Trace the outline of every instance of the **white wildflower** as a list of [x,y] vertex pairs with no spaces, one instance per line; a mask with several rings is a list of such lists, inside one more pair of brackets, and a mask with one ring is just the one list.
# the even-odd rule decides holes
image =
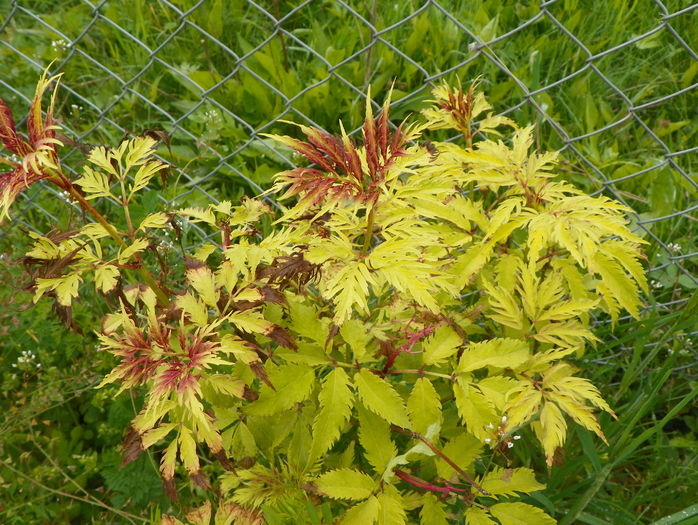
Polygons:
[[61,54],[66,51],[66,50],[69,46],[68,42],[62,39],[58,39],[60,40],[55,40],[51,42],[51,46],[54,53]]

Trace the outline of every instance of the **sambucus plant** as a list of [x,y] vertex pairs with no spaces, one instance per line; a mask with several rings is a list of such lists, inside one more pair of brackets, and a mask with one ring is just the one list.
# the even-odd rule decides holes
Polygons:
[[[43,121],[40,98],[52,79],[42,78],[31,108],[28,143],[16,131],[7,106],[0,102],[0,139],[21,161],[5,160],[13,169],[0,177],[4,215],[23,186],[42,179],[55,184],[95,220],[71,231],[35,235],[34,248],[25,255],[37,295],[53,297],[63,309],[69,308],[85,281],[91,281],[112,308],[98,334],[103,348],[119,360],[102,384],[119,383],[122,390],[143,389],[146,401],[124,440],[124,462],[132,461],[145,449],[163,450],[159,471],[173,498],[178,474],[186,471],[196,486],[213,491],[209,502],[185,516],[189,523],[209,523],[215,506],[216,523],[313,522],[338,520],[345,524],[447,523],[460,518],[471,524],[555,523],[543,510],[521,500],[521,495],[545,488],[511,451],[518,439],[540,441],[549,469],[564,444],[570,419],[605,439],[594,410],[613,412],[596,389],[566,358],[582,355],[586,344],[598,341],[589,328],[589,312],[601,308],[616,322],[621,308],[638,317],[639,289],[646,289],[638,238],[628,231],[623,206],[605,197],[591,197],[554,177],[555,153],[531,153],[532,126],[521,128],[508,118],[483,114],[492,108],[474,84],[466,91],[443,84],[434,91],[435,100],[422,121],[389,126],[389,95],[376,119],[368,101],[360,146],[342,130],[339,136],[301,125],[305,140],[277,135],[268,136],[294,150],[312,164],[279,173],[274,189],[291,202],[265,236],[259,223],[274,212],[261,199],[134,216],[140,193],[167,165],[153,158],[155,140],[133,138],[114,148],[93,148],[79,178],[72,181],[60,167],[51,105]],[[189,222],[220,233],[220,241],[189,248],[181,241]],[[428,129],[456,129],[467,143],[421,141]],[[180,242],[179,252],[159,234],[169,230]],[[496,139],[505,127],[514,129],[509,142]],[[164,516],[164,523],[182,523],[176,517]],[[89,202],[101,200],[100,212]]]

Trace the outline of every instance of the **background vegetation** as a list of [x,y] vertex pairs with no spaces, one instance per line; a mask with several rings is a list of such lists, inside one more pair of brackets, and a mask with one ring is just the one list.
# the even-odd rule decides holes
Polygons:
[[[537,142],[541,149],[565,149],[565,176],[589,192],[602,191],[622,199],[637,212],[638,234],[653,242],[646,252],[654,288],[642,321],[622,321],[613,333],[605,319],[599,319],[596,333],[604,342],[587,353],[581,365],[619,415],[619,422],[603,421],[608,447],[580,428],[551,474],[538,504],[564,522],[566,515],[578,514],[580,523],[646,524],[667,516],[661,523],[697,523],[698,416],[696,407],[696,278],[698,274],[696,204],[696,78],[695,29],[698,11],[688,1],[558,0],[542,9],[533,3],[444,0],[440,2],[301,1],[107,1],[98,5],[76,0],[0,2],[0,94],[18,113],[26,109],[40,71],[53,59],[52,72],[65,72],[57,114],[74,146],[68,157],[80,161],[82,144],[116,144],[126,133],[152,132],[164,139],[160,155],[174,166],[160,192],[151,192],[144,206],[155,208],[158,198],[179,206],[203,205],[211,199],[235,199],[267,187],[273,174],[296,160],[291,153],[258,136],[262,132],[294,132],[278,118],[336,129],[339,115],[348,130],[359,127],[366,89],[383,94],[394,81],[395,120],[426,106],[431,82],[439,78],[468,80],[480,75],[491,103],[520,122],[538,122]],[[154,519],[168,508],[154,465],[147,455],[120,471],[117,448],[140,400],[92,388],[113,363],[95,348],[94,339],[70,332],[43,302],[30,309],[31,295],[22,290],[21,260],[26,229],[70,228],[73,213],[62,198],[34,200],[34,187],[15,208],[15,221],[0,232],[0,374],[0,517],[3,523],[114,523]],[[102,313],[75,305],[74,325],[92,326]]]

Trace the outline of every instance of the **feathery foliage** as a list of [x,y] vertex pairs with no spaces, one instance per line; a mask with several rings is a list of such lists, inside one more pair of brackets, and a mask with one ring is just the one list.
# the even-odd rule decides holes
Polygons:
[[[53,148],[45,161],[27,147],[21,167],[60,186],[94,221],[76,230],[37,235],[27,255],[37,301],[48,297],[67,310],[89,283],[111,308],[98,335],[102,350],[116,357],[116,365],[101,383],[145,394],[123,445],[124,463],[132,462],[145,450],[161,452],[160,475],[173,498],[186,476],[211,499],[185,516],[189,524],[208,524],[214,511],[220,523],[258,523],[271,516],[279,523],[310,522],[313,514],[326,512],[350,524],[446,523],[464,518],[466,523],[554,523],[527,495],[544,489],[532,468],[510,452],[519,439],[537,440],[550,470],[573,423],[605,440],[597,412],[615,413],[593,384],[569,361],[598,340],[589,327],[589,313],[601,309],[616,322],[622,309],[637,317],[645,284],[639,238],[628,230],[625,207],[605,197],[591,197],[555,176],[556,154],[531,151],[534,129],[491,114],[477,122],[477,116],[491,108],[475,83],[468,90],[443,84],[434,93],[436,104],[419,120],[390,127],[389,94],[377,118],[368,102],[359,145],[342,128],[340,137],[302,125],[306,142],[286,136],[268,136],[296,150],[311,164],[278,174],[276,188],[288,204],[277,218],[261,199],[150,213],[136,221],[131,212],[145,189],[166,166],[153,158],[153,139],[133,138],[114,148],[96,147],[75,181],[64,174]],[[156,242],[160,231],[180,232],[191,221],[216,234],[215,241],[199,247],[170,248]],[[462,134],[466,144],[423,141],[429,129],[447,128]],[[17,154],[17,134],[10,116],[1,120],[5,146]],[[275,219],[275,229],[265,236],[261,222]],[[90,202],[109,204],[101,213]],[[162,523],[183,523],[168,515]],[[12,188],[2,202],[12,203]]]

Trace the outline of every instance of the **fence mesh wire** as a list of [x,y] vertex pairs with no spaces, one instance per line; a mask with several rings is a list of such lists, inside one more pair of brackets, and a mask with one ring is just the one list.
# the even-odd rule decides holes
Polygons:
[[[0,0],[0,95],[17,109],[26,109],[38,74],[51,63],[50,73],[64,72],[58,115],[73,145],[64,157],[81,157],[80,145],[118,142],[124,135],[158,129],[170,135],[170,158],[176,169],[177,189],[157,195],[169,205],[180,206],[261,191],[275,171],[293,165],[294,157],[265,140],[262,133],[284,129],[281,119],[336,129],[336,118],[343,114],[350,129],[356,129],[369,84],[375,94],[395,83],[395,116],[417,110],[441,78],[468,80],[482,74],[483,86],[499,112],[539,125],[538,146],[563,151],[563,174],[595,193],[606,193],[634,209],[634,226],[654,247],[649,271],[653,286],[672,288],[661,297],[663,306],[684,302],[698,285],[697,219],[696,134],[695,118],[698,59],[695,49],[696,4],[658,0],[634,2],[578,2],[547,0],[533,7],[504,2],[341,0],[327,1],[117,0],[44,2]],[[60,222],[60,193],[52,200],[28,190],[14,208],[14,224],[30,228],[43,218],[52,223]]]

